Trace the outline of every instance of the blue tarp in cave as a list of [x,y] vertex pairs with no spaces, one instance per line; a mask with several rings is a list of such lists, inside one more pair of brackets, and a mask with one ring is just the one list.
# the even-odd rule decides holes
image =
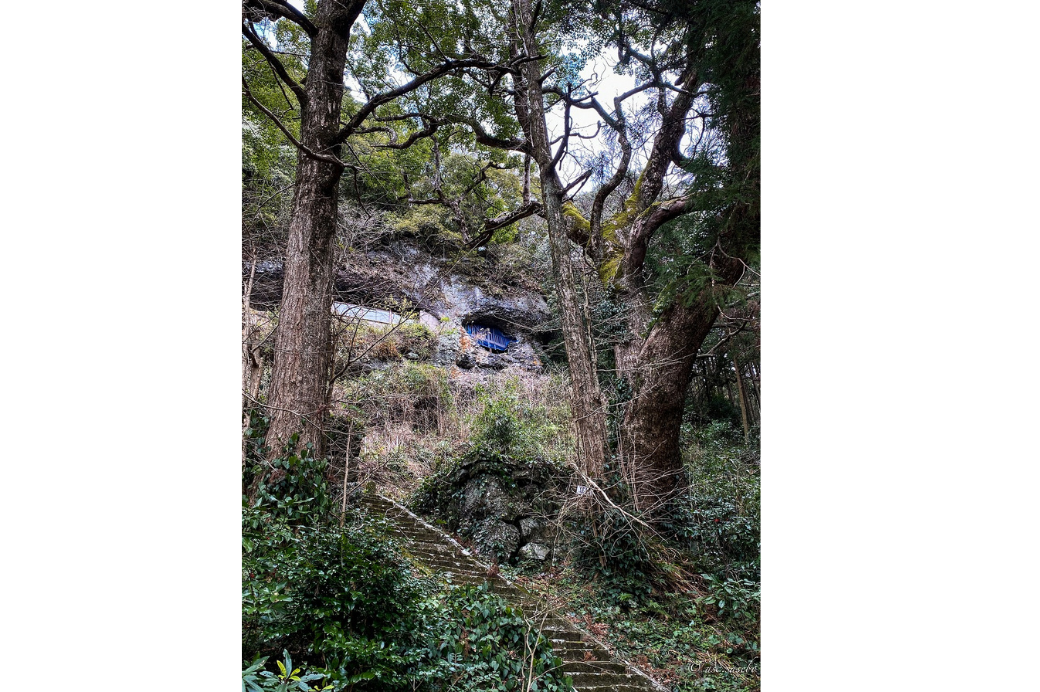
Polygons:
[[478,345],[496,351],[505,351],[516,339],[509,337],[497,328],[476,324],[465,325],[467,333],[472,336]]

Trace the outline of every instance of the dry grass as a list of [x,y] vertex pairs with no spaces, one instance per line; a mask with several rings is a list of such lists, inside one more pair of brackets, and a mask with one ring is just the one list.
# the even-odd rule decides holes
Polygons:
[[512,369],[500,372],[448,369],[402,360],[382,370],[336,384],[334,391],[333,417],[340,421],[334,426],[339,432],[330,448],[331,468],[337,487],[341,485],[347,450],[345,432],[352,431],[350,482],[374,482],[380,491],[397,499],[405,499],[422,480],[453,459],[476,432],[477,421],[487,401],[507,390],[520,406],[543,412],[562,433],[553,435],[547,443],[552,454],[562,456],[568,453],[571,447],[566,405],[566,383],[562,378]]

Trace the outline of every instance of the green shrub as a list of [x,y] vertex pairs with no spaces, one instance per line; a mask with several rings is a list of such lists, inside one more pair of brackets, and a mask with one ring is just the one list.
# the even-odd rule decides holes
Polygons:
[[[654,546],[648,543],[641,528],[617,508],[599,505],[596,514],[581,516],[571,523],[571,535],[575,540],[573,553],[575,567],[598,582],[600,594],[610,603],[628,608],[649,596],[662,575],[659,564],[659,555],[655,554]],[[613,500],[620,506],[626,505],[624,498],[616,496]]]
[[471,444],[485,451],[486,455],[495,455],[517,459],[529,459],[538,458],[562,460],[567,452],[566,442],[569,431],[566,406],[549,406],[535,401],[525,395],[522,384],[514,377],[496,386],[477,386],[476,393],[481,408],[471,421],[472,434],[470,440]]
[[689,442],[686,457],[686,468],[689,484],[688,492],[683,500],[673,504],[667,527],[674,537],[686,545],[694,555],[699,571],[709,573],[720,579],[746,579],[756,583],[759,579],[760,531],[760,481],[757,439],[750,445],[744,444],[742,433],[727,422],[716,422],[698,429],[685,431]]
[[757,624],[760,608],[760,584],[747,579],[739,579],[729,578],[721,579],[709,574],[701,574],[708,586],[708,594],[697,599],[699,605],[712,607],[719,618],[731,620],[738,624]]
[[[246,505],[243,509],[243,658],[251,662],[243,672],[243,687],[252,690],[310,689],[367,691],[412,690],[523,690],[528,677],[534,681],[530,690],[562,691],[571,689],[567,680],[555,670],[561,662],[551,651],[551,644],[515,609],[485,585],[438,592],[433,582],[417,576],[388,533],[386,521],[352,509],[341,528],[316,519],[300,524],[297,516],[281,511],[286,499],[273,496],[274,502]],[[268,659],[281,651],[286,659],[277,672],[264,669]],[[302,662],[294,671],[292,659]]]
[[440,614],[438,634],[431,642],[428,652],[431,664],[417,676],[433,690],[478,691],[488,690],[560,692],[573,689],[571,679],[560,671],[562,660],[552,652],[551,644],[519,611],[493,592],[485,581],[483,585],[455,587],[449,594],[444,612]]
[[284,518],[262,506],[245,510],[243,533],[243,647],[246,658],[285,650],[312,666],[323,660],[329,678],[335,683],[371,673],[366,689],[394,689],[418,663],[420,656],[412,608],[429,588],[412,575],[377,522],[358,514],[342,528],[323,526],[291,526]]
[[252,662],[243,672],[243,692],[263,692],[267,691],[280,692],[287,692],[291,689],[303,692],[324,692],[335,689],[334,684],[316,684],[312,686],[308,684],[317,680],[323,680],[325,676],[321,674],[302,672],[300,668],[293,668],[291,656],[287,651],[283,651],[285,662],[276,661],[279,671],[275,673],[264,669],[265,664],[269,657],[261,657]]
[[[293,434],[280,455],[268,463],[260,456],[246,471],[245,486],[251,489],[254,508],[263,507],[265,511],[290,521],[309,523],[326,516],[332,504],[325,475],[328,459],[314,459],[311,445],[299,446],[299,434]],[[264,449],[260,444],[257,455],[262,455]],[[246,434],[256,434],[251,427]]]

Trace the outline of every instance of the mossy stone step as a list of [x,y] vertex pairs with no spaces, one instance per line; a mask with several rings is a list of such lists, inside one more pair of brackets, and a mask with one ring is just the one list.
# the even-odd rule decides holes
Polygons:
[[[554,650],[560,652],[582,652],[588,650],[593,650],[598,648],[594,644],[583,641],[561,640],[552,641]],[[596,659],[599,660],[607,660],[605,659]]]
[[571,674],[575,688],[606,685],[613,686],[624,685],[641,688],[644,688],[646,681],[640,676],[624,673],[614,673],[613,672],[579,672]]
[[413,538],[423,538],[443,541],[445,536],[431,529],[424,527],[408,527],[398,524],[394,524],[390,529],[391,534],[406,536]]
[[449,559],[434,559],[427,557],[413,555],[414,560],[419,563],[432,569],[454,571],[465,571],[490,579],[487,569],[479,565],[467,564],[460,561],[453,561]]
[[477,570],[473,570],[455,567],[421,562],[416,563],[420,565],[434,576],[442,576],[453,575],[457,577],[463,577],[473,581],[482,582],[487,580],[487,576],[485,572]]
[[581,641],[581,637],[580,633],[573,631],[557,629],[542,626],[539,630],[549,639],[555,641]]
[[626,667],[622,664],[612,661],[584,662],[586,661],[571,661],[564,663],[561,669],[566,673],[570,674],[579,673],[625,673]]
[[449,544],[439,543],[434,543],[426,541],[416,541],[414,542],[409,542],[406,548],[410,554],[432,557],[447,557],[457,560],[470,559],[453,546]]

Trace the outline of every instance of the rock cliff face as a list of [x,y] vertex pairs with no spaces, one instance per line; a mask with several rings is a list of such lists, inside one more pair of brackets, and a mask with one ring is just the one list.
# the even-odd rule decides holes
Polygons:
[[[545,299],[539,292],[496,281],[492,272],[473,271],[472,266],[435,257],[413,245],[399,242],[379,250],[354,254],[336,273],[334,300],[356,305],[400,311],[418,310],[420,321],[439,337],[432,363],[444,367],[503,369],[514,364],[529,370],[541,369],[538,340],[548,333],[551,314]],[[281,297],[283,273],[279,262],[262,262],[257,265],[254,279],[252,301],[257,307],[275,307]],[[465,334],[465,325],[478,324],[497,328],[516,340],[504,353],[495,353],[475,345]]]

